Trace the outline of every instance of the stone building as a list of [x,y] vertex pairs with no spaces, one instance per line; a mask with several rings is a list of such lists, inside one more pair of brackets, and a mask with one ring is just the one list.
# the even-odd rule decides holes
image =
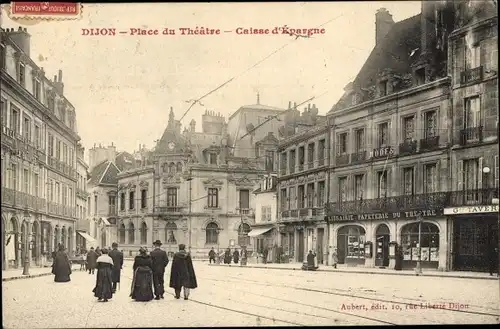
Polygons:
[[[76,228],[77,233],[76,238],[76,245],[79,250],[83,249],[87,249],[92,246],[96,247],[96,242],[89,238],[90,236],[90,222],[88,216],[88,210],[87,210],[89,195],[87,191],[87,182],[89,174],[89,167],[84,158],[84,147],[79,144],[78,143],[76,152],[77,162],[77,175],[76,198],[76,219],[77,217]],[[90,243],[86,243],[89,239]]]
[[52,81],[45,76],[45,72],[30,58],[30,36],[25,28],[17,29],[2,29],[0,47],[1,97],[1,111],[2,133],[1,143],[2,197],[2,268],[22,266],[27,253],[31,262],[38,265],[47,262],[51,251],[55,250],[59,243],[65,246],[70,254],[74,253],[75,245],[76,195],[77,178],[76,167],[76,150],[80,138],[77,132],[75,108],[64,95],[64,86],[61,69]]
[[326,223],[324,219],[324,207],[327,199],[328,185],[328,160],[329,130],[325,116],[318,116],[318,110],[315,105],[306,107],[302,114],[298,111],[295,104],[288,112],[285,118],[285,123],[281,131],[282,138],[279,142],[280,165],[278,179],[278,197],[279,209],[278,214],[279,236],[278,242],[292,261],[299,262],[305,261],[308,251],[313,250],[317,256],[318,263],[326,263],[328,246]]
[[[331,187],[327,218],[331,224],[330,245],[338,249],[339,263],[372,267],[376,266],[394,268],[401,252],[402,268],[414,268],[418,262],[424,267],[446,270],[461,267],[453,266],[454,258],[470,264],[469,268],[479,269],[478,264],[470,262],[471,257],[460,257],[456,247],[483,253],[488,242],[473,242],[468,238],[471,228],[479,228],[474,232],[491,232],[486,235],[491,241],[495,239],[497,230],[492,219],[482,226],[473,216],[465,216],[461,222],[448,216],[454,207],[464,205],[470,190],[475,199],[474,204],[491,205],[495,190],[482,190],[480,169],[486,162],[494,172],[488,179],[491,187],[498,174],[495,164],[498,160],[497,136],[498,106],[497,98],[496,57],[490,56],[496,49],[496,16],[487,3],[479,2],[469,6],[462,2],[445,1],[441,2],[423,1],[421,14],[393,24],[382,39],[378,36],[376,46],[353,82],[348,84],[345,94],[327,115],[332,139],[330,186]],[[464,67],[464,35],[482,30],[491,31],[480,34],[481,51],[476,50],[475,60],[465,59],[475,63]],[[376,20],[391,21],[389,12],[381,8],[376,16]],[[474,98],[479,95],[486,107],[482,108]],[[468,171],[464,170],[464,160],[468,162]],[[483,68],[488,67],[489,74],[483,74]],[[465,123],[464,116],[474,121]],[[467,21],[466,16],[474,17],[472,21]],[[463,109],[464,104],[474,110]]]

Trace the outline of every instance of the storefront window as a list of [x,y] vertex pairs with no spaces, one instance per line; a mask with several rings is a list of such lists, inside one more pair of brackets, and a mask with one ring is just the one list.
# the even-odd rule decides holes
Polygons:
[[366,240],[365,235],[365,231],[362,227],[358,226],[346,226],[339,229],[338,236],[338,252],[343,254],[338,256],[341,258],[345,256],[345,260],[364,260],[364,244]]
[[[435,262],[439,261],[439,229],[435,224],[423,222],[421,228],[420,240],[421,246],[421,261],[426,262]],[[403,249],[403,260],[408,261],[418,261],[418,255],[419,229],[419,223],[412,223],[403,227],[401,235],[401,245]]]

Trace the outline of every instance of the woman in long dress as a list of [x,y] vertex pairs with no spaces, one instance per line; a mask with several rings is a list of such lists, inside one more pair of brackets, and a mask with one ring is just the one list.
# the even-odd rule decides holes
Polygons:
[[69,260],[68,256],[64,251],[64,246],[59,245],[59,249],[56,253],[54,257],[54,261],[52,265],[52,273],[55,275],[54,280],[56,282],[67,282],[71,281],[70,276],[72,272],[71,268],[71,264]]
[[147,254],[147,251],[145,247],[141,247],[139,251],[140,254],[135,257],[133,266],[134,274],[132,282],[131,291],[130,297],[136,301],[151,301],[154,297],[153,291],[152,268],[152,261],[151,256]]
[[98,298],[98,301],[106,302],[112,298],[112,274],[113,262],[112,258],[108,254],[108,249],[102,249],[102,255],[98,257],[97,262],[97,268],[96,285],[93,290],[94,296]]

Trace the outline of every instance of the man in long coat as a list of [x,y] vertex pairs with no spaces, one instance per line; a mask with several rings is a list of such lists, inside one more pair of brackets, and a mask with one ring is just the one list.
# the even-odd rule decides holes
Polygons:
[[71,265],[67,254],[66,254],[62,245],[59,245],[59,251],[56,253],[52,267],[52,272],[55,276],[54,281],[57,282],[70,282],[70,276],[72,272]]
[[89,270],[89,274],[94,274],[95,269],[97,265],[97,260],[98,256],[93,247],[91,247],[89,253],[88,251],[86,259],[87,265],[87,269]]
[[160,249],[162,244],[160,240],[156,240],[154,243],[155,249],[151,251],[150,255],[152,259],[153,277],[153,283],[154,287],[155,299],[158,300],[161,298],[164,298],[164,277],[165,269],[169,262],[167,254],[164,250]]
[[114,293],[116,292],[117,284],[118,283],[120,282],[121,270],[123,266],[124,256],[123,258],[123,253],[117,249],[119,245],[115,242],[113,243],[112,244],[112,251],[109,252],[109,257],[113,260],[112,275],[112,292]]
[[179,252],[175,253],[173,259],[171,268],[170,283],[170,287],[175,289],[175,298],[179,300],[180,296],[181,288],[184,287],[184,299],[188,300],[190,289],[194,289],[197,288],[197,282],[196,277],[193,266],[192,260],[190,254],[185,251],[185,245],[180,243],[179,248]]

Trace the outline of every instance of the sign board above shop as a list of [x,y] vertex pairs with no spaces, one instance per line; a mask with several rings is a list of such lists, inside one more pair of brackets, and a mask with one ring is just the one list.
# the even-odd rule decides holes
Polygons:
[[434,217],[442,215],[442,210],[424,210],[422,211],[407,211],[384,213],[376,213],[358,214],[340,215],[335,215],[331,217],[332,221],[350,221],[377,220],[404,219],[415,218],[420,215],[425,218],[428,217]]
[[499,211],[499,206],[497,205],[478,205],[476,206],[467,206],[463,207],[445,208],[444,210],[444,214],[447,215],[468,214],[492,213],[498,213]]

